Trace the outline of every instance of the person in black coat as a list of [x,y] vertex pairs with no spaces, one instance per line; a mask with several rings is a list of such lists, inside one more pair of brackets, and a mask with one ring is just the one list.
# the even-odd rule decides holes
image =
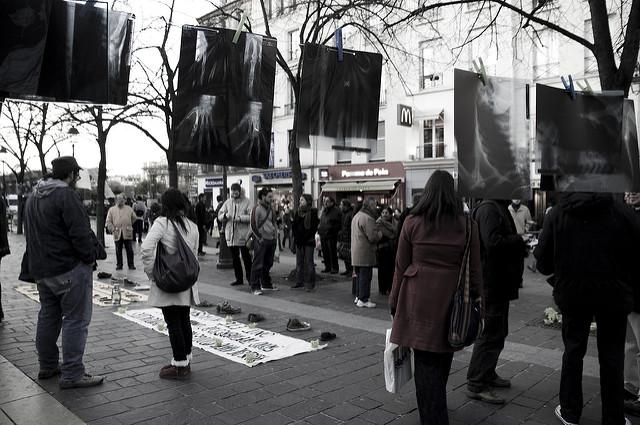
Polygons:
[[633,267],[639,257],[640,224],[631,210],[608,194],[580,193],[566,193],[561,196],[557,206],[552,209],[546,218],[535,253],[538,271],[546,275],[553,275],[548,281],[553,285],[553,297],[562,314],[562,331],[564,346],[559,398],[560,404],[556,409],[556,415],[566,423],[578,423],[583,409],[582,384],[582,365],[587,346],[591,322],[595,315],[600,374],[602,409],[602,425],[624,424],[624,387],[623,378],[624,350],[627,315],[632,311],[634,302],[633,285]]
[[318,213],[317,209],[312,207],[313,203],[313,199],[311,195],[303,194],[301,198],[298,210],[293,213],[292,230],[296,256],[296,284],[291,288],[301,288],[305,287],[307,291],[312,291],[315,287],[315,270],[313,257],[315,246],[315,236],[319,224]]
[[322,254],[325,267],[322,273],[338,274],[339,269],[337,250],[338,234],[341,228],[342,222],[341,211],[336,207],[334,198],[329,197],[324,197],[323,208],[318,229],[321,242]]
[[340,208],[342,213],[341,228],[338,237],[338,254],[345,264],[345,271],[340,275],[351,276],[353,271],[351,263],[350,245],[351,243],[351,223],[354,215],[354,211],[350,201],[347,199],[342,199],[340,203]]
[[200,194],[198,197],[198,201],[195,207],[195,211],[196,223],[198,227],[199,235],[198,255],[205,255],[205,252],[203,250],[203,246],[207,244],[207,228],[208,216],[206,207],[205,203],[205,199],[206,199],[204,194]]
[[[0,197],[0,258],[1,258],[11,253],[10,252],[7,234],[8,230],[7,207],[4,199]],[[1,289],[0,292],[0,323],[4,319],[4,315],[2,307],[2,302]]]
[[514,221],[508,210],[509,200],[485,200],[476,207],[472,214],[478,225],[481,245],[481,256],[483,283],[483,293],[485,309],[485,326],[483,334],[476,340],[467,375],[467,395],[471,398],[494,404],[503,404],[505,400],[494,393],[491,388],[510,388],[510,381],[498,376],[496,372],[497,361],[504,346],[508,331],[509,302],[518,298],[518,292],[521,283],[526,253],[526,245],[522,237],[517,234]]
[[[633,311],[627,316],[627,324],[625,350],[624,375],[624,384],[625,390],[624,399],[625,411],[636,416],[640,416],[640,310],[640,288],[634,280],[634,302]],[[640,193],[627,193],[625,196],[625,202],[630,205],[634,213],[634,216],[640,219]]]

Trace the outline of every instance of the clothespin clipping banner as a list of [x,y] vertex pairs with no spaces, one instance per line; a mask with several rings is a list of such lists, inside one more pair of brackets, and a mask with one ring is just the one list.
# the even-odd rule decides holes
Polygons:
[[242,11],[239,23],[234,35],[232,42],[235,44],[237,44],[239,38],[243,28],[246,20],[246,16],[245,11]]
[[567,84],[567,80],[565,80],[564,76],[561,76],[561,80],[565,88],[565,89],[569,94],[572,100],[576,100],[576,95],[572,77],[571,75],[568,75],[568,82]]
[[582,91],[587,94],[593,94],[593,91],[591,86],[587,79],[584,79],[584,85],[579,82],[581,81],[576,81],[577,84]]
[[476,64],[476,60],[472,60],[472,64],[475,71],[478,75],[484,85],[486,86],[487,80],[486,70],[484,64],[482,60],[482,58],[478,58],[478,62]]
[[342,28],[337,28],[335,31],[335,43],[337,51],[338,62],[343,62],[344,57],[343,46]]

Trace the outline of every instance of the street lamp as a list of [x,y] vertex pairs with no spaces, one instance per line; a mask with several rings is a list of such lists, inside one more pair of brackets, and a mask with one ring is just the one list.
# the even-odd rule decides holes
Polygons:
[[[75,128],[77,127],[72,126],[68,131],[67,134],[73,137],[79,135],[79,131]],[[75,157],[75,143],[76,142],[72,141],[72,156]]]

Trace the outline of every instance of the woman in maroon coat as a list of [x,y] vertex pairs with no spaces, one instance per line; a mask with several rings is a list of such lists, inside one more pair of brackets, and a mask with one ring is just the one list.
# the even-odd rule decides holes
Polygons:
[[[398,242],[394,279],[390,300],[391,313],[393,317],[391,341],[401,346],[410,347],[414,350],[416,395],[422,425],[449,425],[446,401],[446,385],[455,349],[448,344],[449,306],[456,288],[464,250],[466,231],[466,221],[461,201],[455,192],[453,176],[445,171],[437,170],[428,181],[421,198],[404,223]],[[479,238],[476,222],[471,223],[470,280],[472,293],[481,294],[482,285]]]

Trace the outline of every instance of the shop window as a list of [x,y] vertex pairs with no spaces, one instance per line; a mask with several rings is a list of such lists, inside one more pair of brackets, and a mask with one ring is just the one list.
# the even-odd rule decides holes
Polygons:
[[381,120],[378,124],[378,135],[377,139],[371,146],[371,152],[369,153],[368,160],[370,162],[377,162],[385,160],[385,122]]
[[444,128],[444,122],[441,116],[431,119],[427,119],[423,121],[423,143],[421,151],[421,158],[443,158],[445,155]]
[[442,48],[441,39],[434,39],[421,43],[420,47],[421,51],[420,59],[421,65],[420,88],[423,89],[439,86],[443,84],[443,75],[438,66],[438,62],[436,60],[439,56],[438,54]]
[[352,151],[346,150],[336,150],[335,153],[336,163],[339,164],[351,163],[352,159]]

